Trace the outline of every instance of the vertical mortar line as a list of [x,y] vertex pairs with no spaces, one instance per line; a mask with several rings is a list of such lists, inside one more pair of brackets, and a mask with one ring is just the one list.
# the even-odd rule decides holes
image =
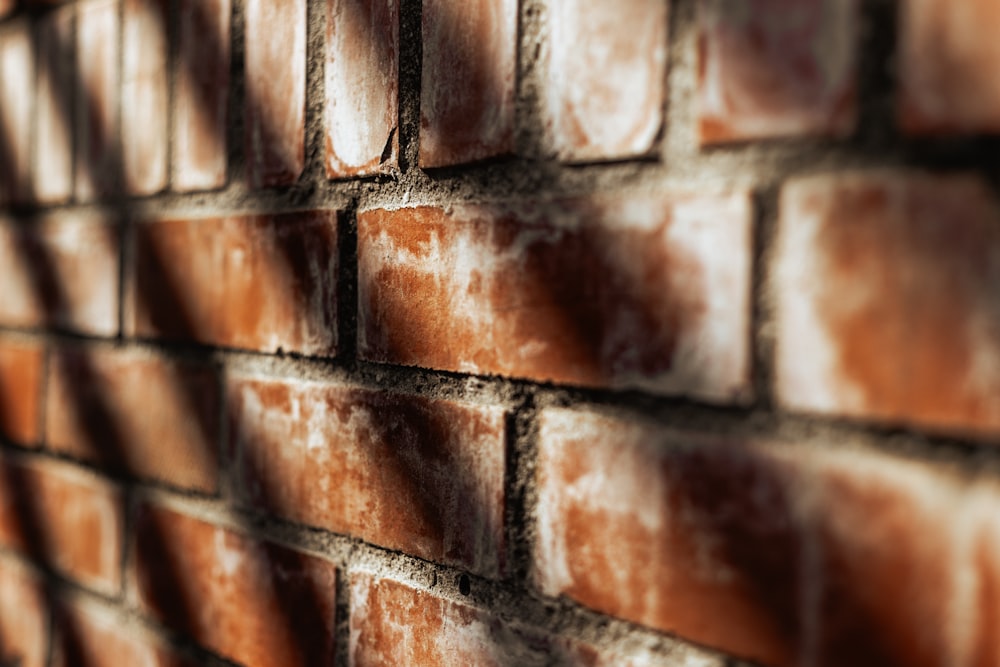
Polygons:
[[535,521],[537,500],[535,477],[538,443],[538,417],[540,410],[534,390],[528,387],[507,416],[505,426],[505,448],[507,453],[504,487],[507,500],[504,512],[504,529],[508,575],[522,591],[531,589],[532,562],[537,530]]
[[349,647],[350,639],[350,618],[351,610],[349,568],[348,562],[342,560],[338,565],[335,589],[335,609],[334,620],[335,626],[333,630],[334,644],[334,658],[333,663],[334,667],[348,667],[350,663]]
[[669,175],[688,173],[699,152],[695,128],[697,112],[698,54],[698,0],[671,0],[668,9],[668,48],[665,110],[660,148],[662,161]]
[[314,183],[316,189],[321,191],[326,181],[325,169],[324,114],[325,99],[326,13],[327,0],[308,0],[307,5],[306,79],[305,120],[305,166],[301,180],[303,184]]
[[895,121],[895,107],[897,88],[897,76],[895,65],[897,54],[900,6],[898,0],[858,0],[860,6],[857,41],[853,52],[860,55],[856,64],[858,87],[858,115],[855,137],[862,150],[880,154],[891,148],[898,142],[899,136]]
[[518,41],[516,61],[515,148],[517,154],[530,159],[543,159],[546,153],[544,124],[542,114],[540,94],[544,89],[544,66],[547,56],[548,44],[545,37],[548,12],[544,0],[521,0],[518,19]]
[[227,181],[224,188],[235,183],[245,183],[247,176],[245,142],[245,113],[246,84],[244,77],[245,67],[246,17],[244,0],[232,0],[231,5],[230,36],[230,57],[229,90],[227,109],[226,137],[227,153]]
[[337,333],[336,356],[353,376],[357,371],[358,304],[357,213],[359,204],[357,198],[352,198],[347,207],[338,213],[337,228],[337,241],[338,267],[336,279],[337,301],[336,309]]
[[748,333],[752,356],[752,384],[754,405],[767,410],[774,408],[775,343],[776,328],[773,298],[775,291],[772,272],[779,212],[780,183],[761,188],[753,194],[752,242],[751,313],[750,329]]
[[216,410],[216,416],[218,420],[218,428],[216,450],[219,472],[218,488],[215,495],[226,502],[230,509],[239,505],[239,499],[242,491],[243,447],[239,445],[230,448],[229,398],[228,393],[230,369],[226,355],[216,354],[211,362],[217,372],[216,384],[219,400]]
[[121,211],[116,213],[116,219],[113,227],[119,236],[118,269],[118,329],[116,339],[123,343],[126,336],[126,324],[128,301],[130,293],[129,286],[132,276],[129,270],[133,253],[133,240],[134,234],[131,226],[137,222],[128,215],[129,209],[124,206]]
[[399,17],[398,72],[398,110],[399,172],[405,176],[413,169],[418,169],[420,117],[420,93],[421,89],[423,48],[422,41],[422,0],[397,0]]

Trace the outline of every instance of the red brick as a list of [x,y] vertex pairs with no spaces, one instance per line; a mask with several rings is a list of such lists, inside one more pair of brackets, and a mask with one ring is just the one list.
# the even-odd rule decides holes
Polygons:
[[135,351],[65,347],[54,354],[49,367],[45,427],[47,445],[54,451],[97,463],[111,469],[161,481],[178,487],[209,493],[218,489],[218,380],[213,369],[202,364],[176,362]]
[[77,40],[76,63],[81,86],[77,91],[75,193],[79,200],[90,201],[113,193],[116,189],[120,162],[116,135],[119,127],[118,81],[119,77],[119,38],[120,28],[118,0],[88,0],[77,3]]
[[122,157],[125,191],[131,194],[148,195],[164,190],[167,183],[168,131],[168,79],[167,0],[124,0],[123,37],[122,126]]
[[503,409],[369,391],[319,383],[244,377],[233,379],[229,393],[231,446],[239,449],[247,498],[255,506],[275,514],[436,561],[462,565],[486,576],[496,577],[503,571],[504,451],[504,413]]
[[124,665],[139,667],[194,667],[194,663],[185,660],[164,642],[150,633],[130,624],[119,615],[102,606],[77,600],[66,600],[56,607],[55,625],[57,632],[53,647],[52,667],[116,667]]
[[0,562],[0,663],[20,667],[47,667],[47,654],[49,627],[47,602],[41,581],[21,566],[4,557]]
[[860,21],[857,0],[699,0],[699,137],[702,144],[803,135],[846,136],[853,131],[856,120],[858,30]]
[[774,666],[795,665],[801,649],[802,617],[798,606],[801,596],[803,539],[795,523],[795,502],[787,487],[792,476],[777,450],[749,443],[720,444],[690,435],[664,432],[643,425],[589,413],[549,409],[542,414],[538,468],[537,537],[535,550],[536,580],[545,594],[565,595],[599,611],[673,633],[690,640]]
[[227,113],[229,98],[231,0],[180,0],[179,14],[178,59],[173,127],[174,138],[173,157],[173,188],[180,191],[204,190],[223,187],[227,179]]
[[251,184],[257,187],[285,185],[295,182],[304,168],[305,83],[306,73],[306,0],[248,0],[246,10],[246,51],[245,72],[247,87],[246,153]]
[[1000,83],[994,75],[1000,64],[1000,45],[992,28],[1000,21],[1000,6],[989,0],[966,0],[962,3],[943,0],[905,0],[900,3],[899,72],[901,91],[899,102],[899,120],[905,131],[916,134],[937,133],[995,133],[1000,131]]
[[399,56],[398,35],[398,6],[396,0],[327,0],[326,103],[326,169],[328,177],[337,178],[371,174],[390,170],[395,166],[398,155],[397,109],[398,99],[397,73]]
[[30,23],[20,20],[0,30],[0,203],[8,201],[24,202],[30,198],[30,156],[31,142],[33,71],[34,60]]
[[979,521],[974,527],[971,555],[971,565],[976,574],[975,586],[972,591],[971,602],[973,612],[967,617],[957,614],[952,615],[955,622],[971,625],[968,629],[968,650],[964,656],[965,664],[975,667],[991,667],[1000,664],[1000,637],[995,629],[1000,626],[1000,523],[996,516],[996,509],[1000,494],[1000,490],[992,486],[987,493],[982,493],[978,499]]
[[515,97],[517,52],[517,20],[518,4],[516,0],[483,0],[479,2],[465,2],[461,0],[424,0],[422,31],[423,47],[419,163],[421,167],[437,167],[475,161],[512,152],[514,148]]
[[266,351],[281,350],[320,355],[334,354],[337,341],[337,213],[330,210],[279,215],[155,221],[136,225],[127,298],[125,329],[131,334]]
[[332,563],[269,543],[263,543],[227,529],[213,525],[163,507],[142,505],[136,524],[137,597],[143,608],[174,630],[187,635],[199,644],[247,667],[318,665],[332,664],[336,570]]
[[446,210],[428,207],[367,211],[359,214],[359,353],[364,359],[462,372],[498,374],[590,386],[637,387],[670,394],[688,394],[722,402],[743,398],[749,393],[749,355],[750,205],[746,195],[694,195],[620,196],[509,205],[455,205]]
[[47,13],[39,19],[38,46],[37,96],[35,113],[37,138],[34,159],[34,194],[37,201],[48,204],[66,202],[73,194],[72,114],[73,106],[74,72],[72,27],[74,7],[65,7]]
[[0,544],[26,554],[85,586],[110,595],[120,591],[123,536],[123,496],[116,486],[82,471],[74,466],[49,460],[26,459],[0,458]]
[[0,219],[0,292],[5,296],[0,302],[0,324],[17,327],[32,327],[51,326],[87,334],[110,336],[118,331],[119,236],[117,228],[96,217],[72,213],[56,213],[37,225],[5,223]]
[[972,434],[997,433],[1000,425],[1000,313],[995,304],[995,277],[1000,269],[1000,220],[994,195],[977,177],[874,172],[804,178],[789,183],[782,192],[777,273],[777,395],[782,405],[795,409],[927,427],[933,430]]
[[652,149],[661,127],[665,98],[668,3],[661,0],[630,0],[611,4],[602,0],[552,0],[551,4],[549,54],[545,66],[546,93],[543,97],[543,118],[558,158],[568,161],[583,161],[621,158],[645,154]]
[[42,379],[44,370],[45,352],[43,345],[34,341],[23,341],[7,338],[0,338],[0,438],[12,440],[22,445],[33,445],[39,442],[42,398]]

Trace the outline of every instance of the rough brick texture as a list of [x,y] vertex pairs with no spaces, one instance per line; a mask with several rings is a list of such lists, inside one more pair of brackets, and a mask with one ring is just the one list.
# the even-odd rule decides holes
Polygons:
[[218,382],[213,368],[201,364],[178,362],[128,351],[64,347],[53,353],[48,372],[45,434],[47,446],[57,452],[96,463],[113,471],[130,473],[183,488],[209,493],[217,489],[218,461],[218,413],[219,397]]
[[48,607],[42,580],[7,557],[0,560],[0,660],[5,664],[15,664],[19,667],[46,667],[49,622]]
[[70,120],[73,116],[73,97],[75,86],[73,51],[73,6],[50,11],[39,24],[37,79],[35,117],[36,144],[33,181],[34,196],[37,201],[45,203],[57,203],[67,201],[73,195],[73,128]]
[[76,136],[75,193],[78,199],[85,201],[97,199],[113,194],[118,186],[121,168],[119,149],[120,91],[118,87],[120,72],[120,8],[118,0],[87,0],[77,3],[76,19],[78,26],[76,48],[77,75],[81,85],[76,93]]
[[134,556],[136,570],[134,594],[142,608],[176,631],[185,634],[202,645],[247,667],[264,667],[273,665],[300,666],[330,663],[333,647],[335,567],[329,562],[278,546],[259,541],[160,506],[142,505],[136,519],[137,531]]
[[504,561],[503,517],[504,429],[503,410],[313,383],[257,378],[233,378],[229,392],[231,446],[241,461],[247,502],[291,519],[361,538],[431,560],[455,563],[487,576],[498,576]]
[[151,194],[163,189],[167,181],[168,138],[167,134],[168,116],[168,48],[166,33],[168,0],[124,0],[121,140],[122,144],[122,162],[125,190],[132,194]]
[[133,335],[202,342],[224,346],[267,351],[281,350],[321,355],[331,355],[336,349],[337,219],[336,212],[307,212],[272,216],[248,216],[202,219],[183,219],[154,221],[135,225],[126,313],[126,331]]
[[32,445],[39,442],[45,350],[39,342],[0,337],[0,437],[22,445]]
[[749,312],[749,206],[742,195],[611,197],[511,205],[464,205],[445,210],[429,207],[368,211],[359,214],[359,349],[368,360],[468,372],[498,374],[592,386],[641,387],[664,393],[691,394],[723,402],[747,396],[749,357],[745,342]]

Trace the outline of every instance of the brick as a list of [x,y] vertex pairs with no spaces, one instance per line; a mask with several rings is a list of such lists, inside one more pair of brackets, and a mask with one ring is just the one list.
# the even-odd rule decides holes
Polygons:
[[24,202],[30,198],[31,141],[33,74],[34,59],[30,24],[26,21],[17,21],[9,27],[5,26],[0,33],[0,202]]
[[661,0],[631,0],[625,3],[608,3],[601,0],[549,0],[549,54],[543,66],[547,94],[542,97],[543,120],[553,149],[560,160],[577,162],[623,158],[647,154],[653,147],[662,125],[665,98],[668,3]]
[[1000,498],[1000,489],[993,487],[986,493],[981,493],[978,498],[978,524],[974,528],[971,552],[971,566],[976,573],[976,584],[972,591],[971,602],[973,612],[967,616],[954,614],[952,623],[968,623],[971,618],[971,630],[968,635],[968,647],[964,663],[976,667],[989,667],[1000,663],[1000,640],[995,629],[1000,626],[1000,524],[995,515],[997,503]]
[[126,192],[137,195],[149,195],[163,190],[167,185],[168,134],[168,79],[167,0],[124,0],[122,74],[122,165]]
[[37,138],[34,159],[34,196],[37,201],[47,204],[61,203],[69,200],[73,193],[73,148],[74,40],[72,36],[74,7],[64,7],[49,12],[39,18],[38,39],[38,67],[36,83],[37,96],[35,113]]
[[174,361],[145,355],[141,352],[101,348],[89,349],[67,346],[53,353],[48,375],[45,431],[47,446],[57,452],[99,464],[112,470],[161,481],[177,487],[208,493],[214,492],[218,485],[218,425],[219,389],[215,371],[207,365]]
[[199,520],[164,507],[143,504],[136,520],[136,595],[142,607],[172,629],[186,635],[203,646],[247,667],[288,666],[332,664],[336,573],[334,564],[270,543],[259,542],[241,534]]
[[655,651],[641,648],[637,649],[615,649],[603,648],[593,644],[563,637],[555,637],[547,639],[547,665],[555,665],[559,667],[725,667],[725,659],[701,649],[679,643],[661,651]]
[[326,171],[329,178],[340,178],[385,172],[395,167],[399,148],[397,125],[399,47],[398,42],[398,6],[395,0],[327,0],[326,103]]
[[973,176],[920,175],[902,172],[870,172],[798,179],[786,185],[782,193],[776,272],[777,345],[776,388],[780,404],[793,409],[924,427],[935,431],[968,434],[997,433],[1000,423],[1000,311],[995,308],[993,286],[1000,264],[1000,229],[996,201],[986,185]]
[[0,439],[8,439],[22,445],[34,445],[40,441],[40,427],[42,396],[42,382],[45,358],[45,349],[41,343],[0,337]]
[[1000,130],[1000,84],[994,74],[1000,63],[1000,46],[990,28],[1000,20],[1000,6],[988,0],[969,0],[959,3],[934,0],[906,0],[900,4],[899,58],[898,63],[900,86],[898,117],[903,130],[911,134],[975,133],[995,133]]
[[91,201],[115,193],[121,165],[118,136],[119,126],[119,112],[118,89],[120,53],[118,48],[120,28],[118,0],[88,0],[77,3],[77,40],[76,62],[81,86],[77,89],[75,193],[78,200]]
[[364,359],[462,372],[498,374],[589,386],[636,387],[669,394],[685,394],[723,402],[746,397],[749,392],[749,355],[750,205],[746,195],[699,195],[618,196],[506,205],[455,205],[446,210],[429,207],[366,211],[359,214],[359,353]]
[[296,181],[304,168],[305,79],[306,73],[306,0],[249,0],[246,9],[246,49],[245,72],[247,88],[246,109],[246,153],[251,185],[258,187],[287,185]]
[[857,69],[856,58],[860,20],[857,0],[699,0],[699,29],[698,136],[702,144],[809,135],[839,137],[849,135],[856,125]]
[[509,153],[514,150],[515,97],[517,52],[517,20],[518,4],[516,0],[488,0],[472,3],[459,0],[428,0],[423,3],[422,39],[423,49],[421,89],[421,126],[419,140],[419,165],[425,168],[467,163]]
[[0,562],[0,663],[20,667],[47,667],[48,627],[48,605],[41,581],[23,567],[4,557]]
[[673,433],[593,413],[551,409],[542,413],[539,439],[537,523],[535,578],[544,594],[564,595],[602,612],[673,633],[686,639],[776,667],[795,664],[801,650],[802,617],[797,604],[802,597],[802,536],[794,521],[796,506],[788,487],[793,476],[777,451],[759,444],[717,442],[687,434]]
[[231,0],[180,0],[179,17],[178,58],[173,133],[173,188],[180,191],[207,190],[225,186],[227,179],[227,128],[229,92]]
[[5,296],[0,302],[0,324],[16,327],[36,327],[47,326],[100,336],[114,335],[118,330],[118,274],[119,236],[117,228],[94,216],[69,212],[52,214],[38,224],[29,225],[0,221],[0,292]]
[[113,595],[120,590],[124,523],[123,510],[124,496],[115,485],[84,472],[74,466],[49,460],[7,458],[0,459],[0,544],[23,553],[37,561],[48,565],[72,580],[104,594]]
[[149,632],[130,624],[118,614],[96,604],[75,600],[66,600],[57,606],[55,624],[57,632],[53,647],[52,667],[115,667],[121,665],[129,665],[145,667],[195,667],[194,663],[183,658],[163,641]]
[[482,575],[496,577],[502,572],[504,559],[503,517],[504,505],[504,410],[494,407],[480,407],[451,401],[435,400],[308,382],[246,377],[233,378],[229,392],[231,448],[238,448],[247,501],[257,508],[297,521],[343,533],[430,560],[462,565]]
[[337,342],[337,212],[319,211],[266,216],[163,220],[137,224],[133,229],[135,239],[126,302],[125,329],[130,334],[266,351],[280,350],[317,355],[333,355]]

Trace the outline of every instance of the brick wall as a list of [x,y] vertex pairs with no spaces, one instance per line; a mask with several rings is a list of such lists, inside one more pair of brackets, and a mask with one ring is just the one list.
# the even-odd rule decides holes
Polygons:
[[1000,202],[997,187],[1000,110],[998,4],[977,0],[0,0],[0,664],[24,667],[388,665],[767,667],[1000,666]]

